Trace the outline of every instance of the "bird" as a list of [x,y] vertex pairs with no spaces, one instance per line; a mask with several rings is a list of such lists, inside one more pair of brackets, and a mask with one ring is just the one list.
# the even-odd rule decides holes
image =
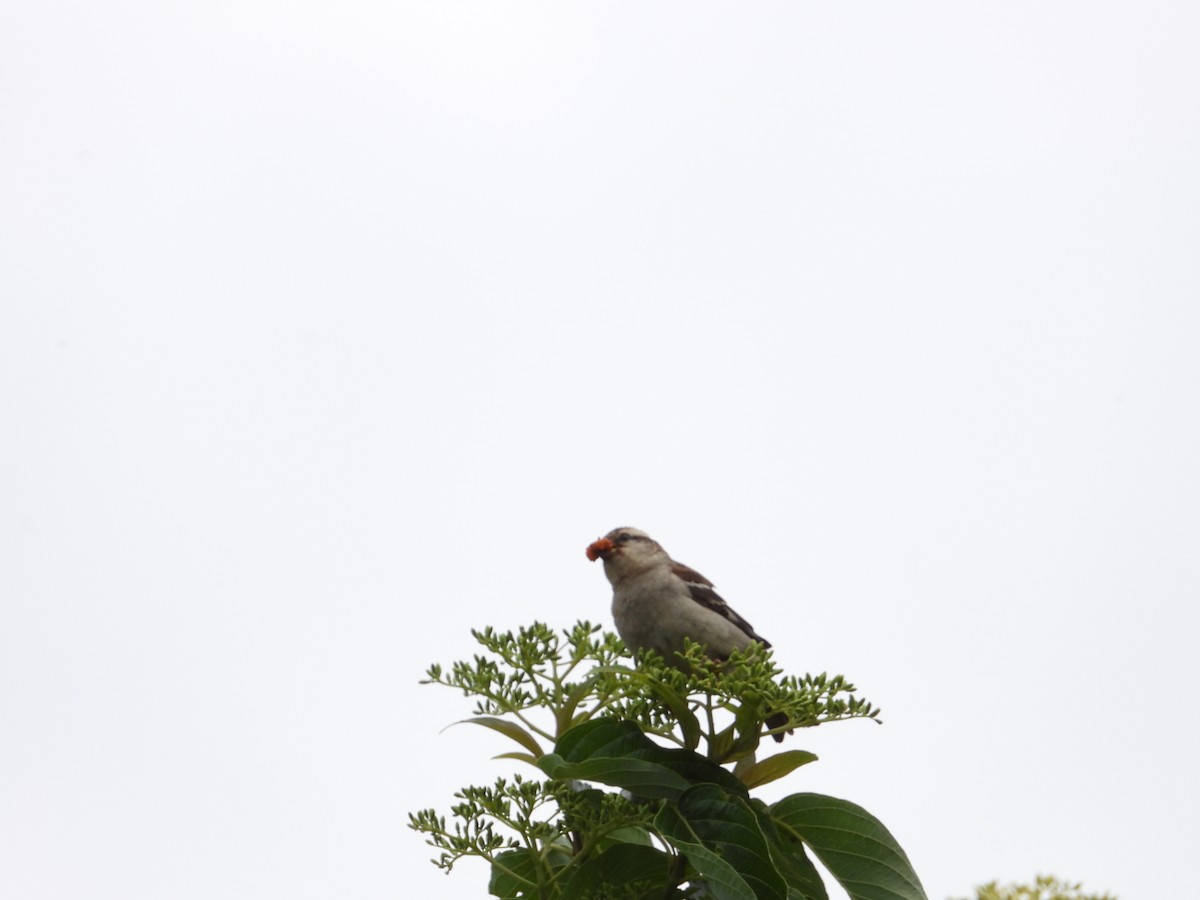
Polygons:
[[[603,560],[605,574],[613,588],[612,613],[618,634],[633,654],[649,648],[671,664],[678,664],[676,654],[683,651],[685,637],[704,646],[710,659],[725,660],[735,649],[743,649],[757,641],[766,649],[772,646],[714,590],[712,582],[691,568],[672,559],[664,549],[645,532],[631,527],[618,527],[589,545],[585,553],[590,561]],[[770,728],[786,725],[787,718],[777,713],[766,719]],[[774,734],[775,741],[782,741],[783,734]]]

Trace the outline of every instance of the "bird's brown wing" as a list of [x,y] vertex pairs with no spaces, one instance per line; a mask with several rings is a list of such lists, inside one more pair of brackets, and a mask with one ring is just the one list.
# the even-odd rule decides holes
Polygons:
[[[685,565],[673,562],[672,571],[687,584],[692,598],[698,603],[729,620],[753,640],[760,642],[763,646],[769,648],[771,644],[755,632],[752,626],[729,606],[715,591],[710,581]],[[774,713],[765,720],[768,728],[775,729],[787,724],[788,718],[782,713]],[[771,735],[776,743],[782,742],[784,735],[779,733]]]
[[711,582],[698,573],[686,566],[678,563],[673,563],[672,572],[686,582],[693,600],[725,618],[737,627],[750,638],[769,648],[771,644],[755,632],[752,626],[726,603],[714,590]]

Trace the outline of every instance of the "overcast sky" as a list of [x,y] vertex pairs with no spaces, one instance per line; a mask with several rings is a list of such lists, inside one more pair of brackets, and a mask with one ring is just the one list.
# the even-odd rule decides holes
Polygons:
[[837,723],[789,739],[822,757],[765,795],[813,789],[857,801],[879,816],[907,850],[932,899],[966,894],[975,883],[1052,871],[1129,899],[1177,896],[1199,837],[1196,714],[1200,523],[1200,13],[1187,2],[832,3],[106,2],[6,0],[0,25],[0,896],[30,900],[481,898],[487,886],[482,864],[441,876],[405,814],[515,770],[500,736],[445,725],[471,712],[464,698],[417,682],[428,665],[471,655],[470,627],[608,620],[609,585],[582,549],[615,525],[640,526],[704,575],[774,645],[788,670],[842,672],[883,709],[885,724]]

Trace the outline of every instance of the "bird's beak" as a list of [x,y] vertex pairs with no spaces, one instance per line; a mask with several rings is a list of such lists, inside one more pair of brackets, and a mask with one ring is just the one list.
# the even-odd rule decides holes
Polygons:
[[594,562],[599,558],[608,559],[614,554],[616,547],[614,543],[607,538],[600,538],[587,547],[586,554],[588,559]]

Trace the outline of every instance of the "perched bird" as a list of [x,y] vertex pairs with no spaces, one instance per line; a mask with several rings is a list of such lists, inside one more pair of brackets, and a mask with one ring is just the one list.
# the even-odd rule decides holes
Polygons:
[[[770,643],[760,635],[716,593],[710,581],[692,569],[673,560],[660,545],[639,529],[621,526],[588,546],[586,553],[589,560],[603,559],[606,576],[613,587],[612,615],[619,635],[633,654],[646,647],[658,653],[670,664],[677,659],[675,654],[684,650],[684,637],[704,645],[710,658],[726,659],[734,649],[742,649],[754,641],[770,648]],[[779,727],[788,721],[780,713],[768,719],[769,727]],[[775,740],[782,741],[782,735],[775,734]]]

